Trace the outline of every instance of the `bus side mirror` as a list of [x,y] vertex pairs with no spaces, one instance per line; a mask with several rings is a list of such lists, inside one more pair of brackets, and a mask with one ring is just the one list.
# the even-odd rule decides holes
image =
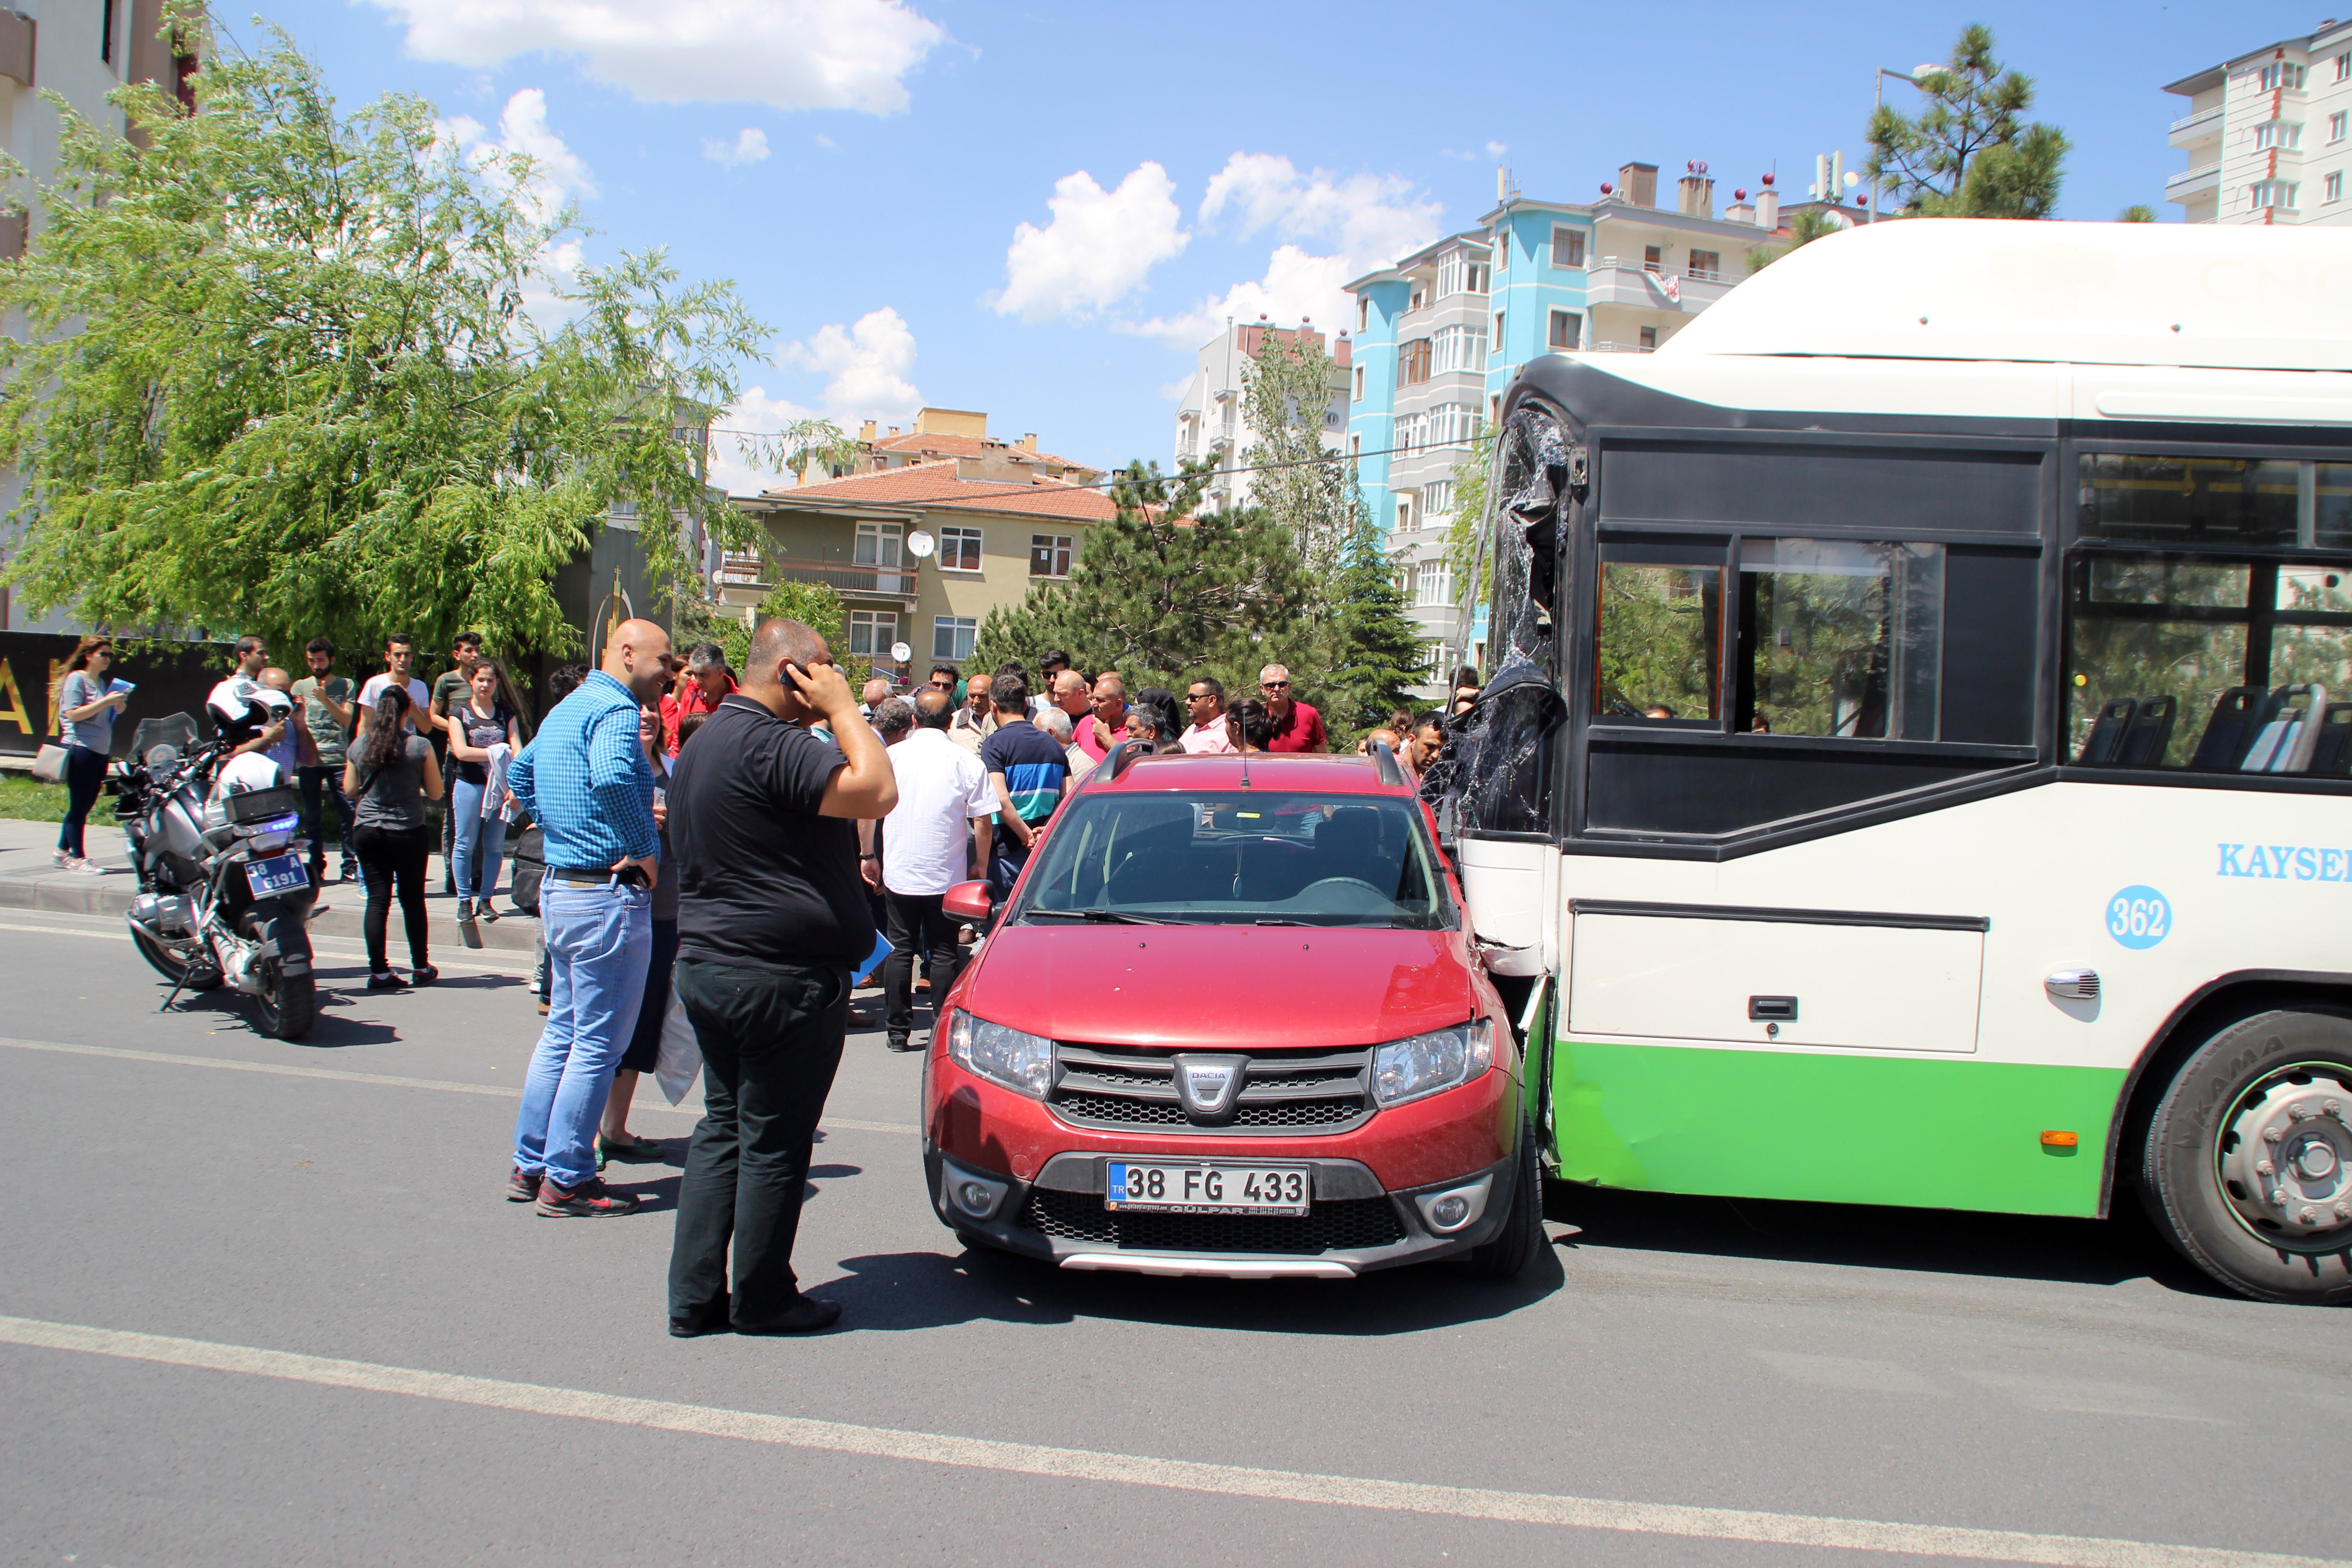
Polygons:
[[984,923],[991,918],[992,908],[987,884],[982,881],[969,881],[953,885],[942,898],[942,911],[951,919]]

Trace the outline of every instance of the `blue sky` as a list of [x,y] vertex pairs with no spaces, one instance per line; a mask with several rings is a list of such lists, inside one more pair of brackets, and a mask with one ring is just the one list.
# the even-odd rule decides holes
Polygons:
[[[1965,22],[1992,26],[2002,60],[2037,79],[2035,113],[2072,137],[2062,216],[2106,220],[2130,202],[2161,203],[2164,177],[2180,165],[2165,128],[2186,106],[2161,84],[2315,25],[2314,5],[2180,3],[1600,5],[1026,4],[905,0],[266,0],[255,9],[294,33],[348,109],[389,89],[431,98],[463,135],[537,152],[594,231],[586,256],[664,245],[688,276],[730,278],[776,335],[771,361],[746,367],[738,424],[764,430],[803,412],[902,424],[920,403],[987,410],[992,429],[1097,465],[1170,457],[1174,394],[1224,312],[1339,323],[1335,285],[1491,208],[1499,163],[1529,197],[1589,201],[1622,162],[1710,163],[1720,203],[1769,167],[1801,195],[1816,153],[1841,148],[1858,164],[1875,68],[1941,60]],[[245,6],[220,6],[237,38],[254,42]]]

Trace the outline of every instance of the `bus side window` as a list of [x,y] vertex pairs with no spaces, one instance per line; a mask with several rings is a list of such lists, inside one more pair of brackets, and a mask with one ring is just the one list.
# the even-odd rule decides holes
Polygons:
[[1824,738],[1931,741],[1938,740],[1944,656],[1945,549],[1937,544],[1744,538],[1740,542],[1735,730]]
[[1601,570],[1595,715],[1598,723],[1632,724],[1671,721],[1719,726],[1722,708],[1720,685],[1724,570],[1723,566],[1609,559],[1605,550]]

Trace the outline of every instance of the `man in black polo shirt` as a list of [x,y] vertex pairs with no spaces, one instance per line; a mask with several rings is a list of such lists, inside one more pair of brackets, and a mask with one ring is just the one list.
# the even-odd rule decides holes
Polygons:
[[[821,637],[799,622],[771,618],[754,631],[740,689],[722,700],[679,757],[667,795],[669,833],[680,880],[679,951],[674,985],[705,1054],[705,1115],[694,1132],[681,1184],[667,1295],[671,1333],[811,1331],[836,1321],[840,1306],[802,1295],[790,1262],[816,1125],[844,1049],[853,966],[871,952],[876,935],[859,867],[856,820],[883,817],[898,801],[893,768]],[[807,729],[820,719],[834,735],[830,743]]]

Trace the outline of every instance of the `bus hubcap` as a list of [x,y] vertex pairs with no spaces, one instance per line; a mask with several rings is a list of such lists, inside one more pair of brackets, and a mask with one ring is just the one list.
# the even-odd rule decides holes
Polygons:
[[2242,1099],[2229,1126],[2222,1163],[2223,1189],[2241,1215],[2265,1236],[2294,1241],[2335,1241],[2352,1229],[2352,1086],[2339,1077],[2315,1075],[2302,1082],[2274,1080]]

